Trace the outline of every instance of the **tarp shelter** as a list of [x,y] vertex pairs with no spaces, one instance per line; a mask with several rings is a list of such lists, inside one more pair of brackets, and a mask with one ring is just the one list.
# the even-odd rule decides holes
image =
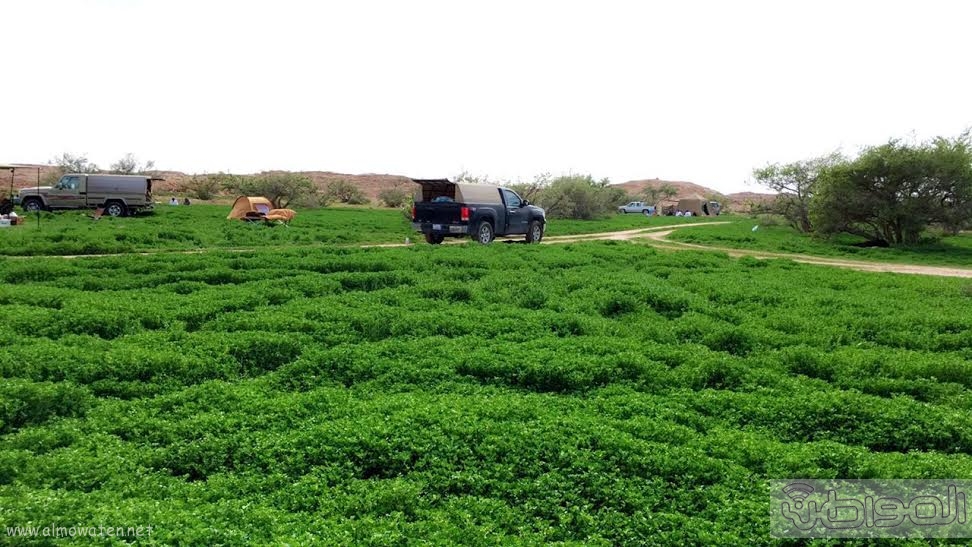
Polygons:
[[272,202],[266,198],[262,197],[252,197],[240,196],[235,200],[232,210],[226,219],[242,219],[248,216],[261,215],[267,215],[273,208]]
[[678,201],[674,199],[662,199],[655,205],[657,213],[666,216],[671,216],[675,214],[676,208]]
[[708,216],[715,213],[709,210],[708,200],[700,196],[693,196],[690,197],[679,199],[676,210],[684,212],[691,211],[694,216]]
[[273,209],[265,216],[265,220],[270,221],[276,221],[288,223],[296,216],[296,211],[289,209]]

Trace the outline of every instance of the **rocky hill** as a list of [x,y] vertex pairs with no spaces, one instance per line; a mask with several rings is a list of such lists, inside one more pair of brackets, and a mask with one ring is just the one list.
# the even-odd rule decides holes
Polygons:
[[[642,179],[616,184],[636,199],[647,186],[659,187],[668,184],[677,190],[675,199],[697,195],[714,198],[730,206],[731,210],[738,211],[748,210],[750,204],[766,202],[775,198],[773,194],[746,192],[722,194],[715,190],[692,182],[655,179]],[[323,190],[329,183],[339,180],[346,180],[359,187],[367,198],[372,201],[377,201],[379,192],[388,188],[396,188],[411,189],[410,180],[404,176],[383,174],[344,174],[326,171],[305,171],[299,173],[311,179],[317,187]],[[27,164],[15,164],[17,168],[14,172],[13,183],[14,189],[36,185],[39,177],[42,184],[48,184],[57,175],[57,167],[49,165]],[[156,193],[162,195],[179,194],[183,186],[194,176],[177,171],[155,171],[151,174],[165,179],[155,185]],[[10,184],[10,170],[0,170],[0,195],[6,194]],[[204,178],[204,174],[195,176]]]
[[664,185],[669,185],[677,191],[673,199],[677,199],[697,196],[708,197],[729,205],[731,211],[747,211],[753,203],[764,203],[775,199],[775,194],[748,192],[742,192],[726,194],[721,193],[716,190],[692,182],[657,179],[644,179],[624,182],[615,185],[624,189],[632,196],[636,198],[648,187],[658,188]]
[[13,174],[13,184],[14,188],[21,188],[38,185],[38,180],[42,184],[47,184],[48,180],[58,172],[56,166],[35,164],[12,164],[15,168],[12,173],[10,169],[0,169],[0,196],[5,195],[9,190],[11,183],[11,174]]

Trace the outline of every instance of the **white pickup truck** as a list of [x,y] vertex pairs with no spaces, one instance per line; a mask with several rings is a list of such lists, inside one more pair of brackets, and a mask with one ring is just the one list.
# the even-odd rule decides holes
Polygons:
[[623,214],[632,213],[639,213],[648,216],[652,215],[655,211],[655,207],[644,202],[638,201],[634,201],[622,206],[618,207],[618,212]]

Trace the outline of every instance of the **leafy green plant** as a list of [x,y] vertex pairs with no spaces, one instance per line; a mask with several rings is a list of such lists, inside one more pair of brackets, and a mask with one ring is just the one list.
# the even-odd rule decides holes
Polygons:
[[[309,228],[277,241],[236,223],[216,228],[220,242],[260,244],[255,251],[64,258],[0,259],[0,512],[6,522],[152,523],[152,542],[204,544],[283,543],[376,543],[773,544],[768,535],[765,480],[782,477],[972,478],[972,373],[967,281],[864,273],[772,260],[735,260],[717,253],[667,253],[631,243],[592,242],[550,246],[456,245],[374,249],[321,245],[307,236],[319,231],[325,240],[353,241],[355,229],[378,238],[407,227],[396,211],[339,208],[307,213]],[[119,223],[127,245],[174,245],[181,231],[168,220],[207,222],[193,207],[156,213],[173,239],[131,223]],[[749,221],[720,234],[733,240],[751,228]],[[646,221],[639,218],[598,221],[599,226]],[[83,227],[57,217],[68,234]],[[211,242],[195,225],[188,233]]]

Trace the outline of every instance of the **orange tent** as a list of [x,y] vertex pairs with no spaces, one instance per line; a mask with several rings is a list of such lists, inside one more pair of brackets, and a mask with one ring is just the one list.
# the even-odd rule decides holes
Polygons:
[[233,207],[226,219],[242,219],[248,216],[263,216],[268,214],[273,208],[272,202],[266,198],[262,197],[250,197],[240,196],[234,202]]

